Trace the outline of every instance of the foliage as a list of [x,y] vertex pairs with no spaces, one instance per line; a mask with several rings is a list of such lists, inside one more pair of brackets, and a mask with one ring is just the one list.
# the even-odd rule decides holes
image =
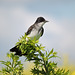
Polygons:
[[68,71],[66,71],[63,69],[61,69],[57,68],[57,63],[53,62],[50,61],[51,58],[58,57],[57,54],[57,52],[54,52],[53,49],[51,51],[47,51],[43,48],[46,48],[44,47],[40,44],[39,45],[38,40],[37,42],[34,37],[34,40],[32,40],[29,38],[28,37],[29,41],[24,40],[27,38],[24,36],[22,36],[21,40],[18,40],[20,41],[16,43],[21,45],[17,46],[19,47],[23,55],[24,54],[25,54],[26,60],[29,61],[33,61],[33,62],[35,65],[33,69],[31,69],[32,74],[35,75],[40,75],[38,74],[43,75],[68,75]]
[[[40,43],[39,45],[39,42],[35,40],[35,37],[34,40],[32,40],[29,38],[28,38],[29,40],[29,41],[24,40],[28,37],[27,36],[25,35],[23,36],[22,36],[20,40],[16,44],[19,49],[20,51],[21,49],[22,56],[23,54],[26,58],[26,61],[33,61],[34,65],[35,65],[34,68],[31,69],[31,73],[34,75],[68,75],[69,73],[69,71],[65,71],[64,69],[61,69],[57,67],[57,63],[51,61],[52,58],[58,57],[57,54],[57,52],[54,52],[53,49],[50,51],[45,50],[45,46],[44,48]],[[7,56],[13,60],[12,62],[8,61],[7,62],[3,61],[1,61],[2,63],[3,64],[7,66],[6,68],[2,69],[2,72],[5,73],[11,73],[12,71],[13,75],[16,75],[17,72],[19,75],[23,75],[20,73],[23,71],[23,67],[22,66],[21,61],[17,61],[19,60],[19,56],[17,56],[12,53],[11,54],[7,54]]]
[[64,71],[66,70],[57,68],[57,63],[51,62],[50,59],[58,56],[55,55],[58,53],[54,52],[53,53],[53,49],[48,53],[46,50],[46,55],[45,53],[42,57],[41,55],[41,60],[37,60],[39,61],[35,60],[34,62],[35,66],[31,71],[33,74],[34,75],[68,75],[69,71]]
[[4,69],[3,67],[1,72],[0,70],[1,73],[3,73],[3,75],[22,75],[21,71],[22,73],[23,71],[23,63],[22,65],[20,60],[19,62],[19,56],[16,56],[12,53],[8,54],[10,53],[7,53],[7,57],[11,60],[7,61],[0,61],[0,62],[6,66]]

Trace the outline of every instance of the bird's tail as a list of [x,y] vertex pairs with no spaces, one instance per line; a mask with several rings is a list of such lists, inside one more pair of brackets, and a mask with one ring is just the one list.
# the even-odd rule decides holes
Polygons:
[[15,55],[23,56],[22,55],[21,49],[20,51],[18,47],[17,49],[17,46],[14,47],[10,49],[11,52],[15,52]]

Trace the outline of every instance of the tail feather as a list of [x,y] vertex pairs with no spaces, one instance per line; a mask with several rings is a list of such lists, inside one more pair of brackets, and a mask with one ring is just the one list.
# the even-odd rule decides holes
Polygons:
[[12,48],[11,47],[10,52],[15,52],[15,55],[21,56],[24,55],[24,56],[28,54],[26,53],[22,54],[21,50],[18,48],[16,47],[18,46],[16,46]]
[[9,50],[12,52],[17,52],[18,50],[17,46],[14,47]]
[[23,56],[22,55],[21,49],[20,51],[18,47],[17,49],[17,46],[14,47],[10,49],[11,52],[15,52],[15,55]]

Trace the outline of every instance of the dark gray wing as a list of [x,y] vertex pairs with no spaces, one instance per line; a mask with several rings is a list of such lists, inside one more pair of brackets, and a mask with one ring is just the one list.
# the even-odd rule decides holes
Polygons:
[[34,25],[31,25],[28,30],[27,29],[26,35],[30,34],[32,30],[34,27]]
[[41,31],[41,36],[42,36],[44,32],[44,28],[42,26]]

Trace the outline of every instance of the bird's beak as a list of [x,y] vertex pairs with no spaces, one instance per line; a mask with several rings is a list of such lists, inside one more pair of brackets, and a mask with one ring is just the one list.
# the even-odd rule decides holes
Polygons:
[[45,20],[45,22],[50,22],[46,20]]

